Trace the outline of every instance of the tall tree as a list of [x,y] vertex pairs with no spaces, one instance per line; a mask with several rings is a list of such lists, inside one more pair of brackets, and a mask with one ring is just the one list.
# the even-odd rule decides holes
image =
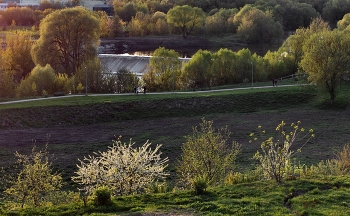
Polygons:
[[77,7],[75,8],[69,8],[53,12],[43,19],[40,24],[40,37],[36,44],[33,46],[32,55],[35,63],[44,66],[49,63],[56,72],[72,75],[78,70],[85,61],[95,57],[97,52],[96,48],[99,40],[100,32],[100,23],[98,18],[90,11],[82,7]]
[[343,77],[350,69],[350,39],[347,33],[343,31],[333,30],[335,31],[326,31],[313,34],[305,43],[303,47],[304,56],[300,64],[304,71],[309,74],[309,82],[325,87],[330,95],[331,104],[333,102],[336,96],[336,89]]
[[212,70],[213,77],[213,81],[214,85],[223,85],[230,84],[234,83],[234,79],[238,76],[235,72],[234,64],[235,62],[236,56],[234,52],[226,48],[225,49],[221,49],[216,53],[213,56],[213,72]]
[[211,83],[212,72],[211,72],[213,61],[213,57],[211,52],[204,50],[200,50],[195,53],[190,61],[186,64],[185,63],[184,70],[182,76],[183,81],[185,85],[191,88],[200,88],[209,87]]
[[182,6],[176,6],[168,11],[167,16],[167,21],[168,23],[180,28],[183,38],[187,38],[187,37],[191,32],[194,28],[202,26],[205,20],[206,16],[202,9],[197,7],[193,7],[186,5]]
[[12,34],[7,34],[5,39],[6,47],[2,54],[2,68],[4,71],[8,71],[13,75],[14,81],[18,82],[26,77],[35,66],[31,56],[30,57],[30,52],[34,42],[34,40],[29,32],[25,31],[17,31]]
[[149,67],[150,65],[149,71],[143,75],[143,79],[147,87],[151,91],[163,91],[165,90],[170,91],[178,88],[178,79],[180,75],[180,69],[181,63],[179,59],[179,55],[176,51],[172,50],[168,50],[163,47],[161,47],[154,51],[153,55],[150,60]]
[[343,19],[339,20],[337,24],[337,28],[340,30],[350,30],[350,13],[348,13],[344,15]]
[[294,60],[292,72],[297,73],[300,69],[299,65],[303,55],[303,50],[302,48],[305,41],[307,39],[313,34],[317,32],[328,31],[330,28],[329,23],[325,22],[320,18],[315,18],[317,19],[313,19],[308,28],[303,28],[297,29],[295,34],[288,37],[286,41],[282,44],[281,49],[285,49],[283,50],[289,54],[293,59]]
[[242,20],[237,30],[237,34],[239,38],[248,43],[253,43],[270,42],[274,39],[281,39],[283,35],[283,31],[282,27],[279,22],[275,21],[270,13],[264,13],[263,11],[256,9],[252,9],[242,15]]

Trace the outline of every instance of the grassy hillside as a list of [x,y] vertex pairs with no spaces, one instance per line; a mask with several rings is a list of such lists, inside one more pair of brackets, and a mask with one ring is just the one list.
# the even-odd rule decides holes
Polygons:
[[172,117],[197,116],[218,113],[248,113],[262,111],[294,108],[308,103],[315,95],[315,91],[306,87],[283,87],[276,89],[252,89],[236,91],[230,90],[225,91],[190,94],[169,94],[163,95],[145,94],[117,96],[119,95],[97,97],[93,96],[84,97],[86,96],[19,103],[1,105],[0,119],[7,120],[1,126],[3,129],[16,127],[32,128],[43,127],[81,125],[87,125],[125,120],[148,119]]
[[277,215],[330,215],[345,216],[350,214],[349,202],[350,196],[350,177],[328,177],[330,178],[287,181],[283,184],[277,184],[271,181],[259,182],[243,183],[235,185],[229,185],[210,188],[202,195],[196,195],[189,191],[179,191],[164,193],[117,197],[113,199],[113,205],[105,207],[95,207],[91,204],[85,207],[82,202],[72,201],[75,198],[64,200],[68,203],[46,207],[21,209],[9,211],[0,209],[1,215],[50,215],[54,216],[63,215],[67,216],[86,215],[123,215],[142,216],[159,215],[163,216],[170,215]]
[[[23,153],[29,152],[33,145],[33,139],[39,147],[49,143],[49,151],[57,159],[53,161],[54,168],[61,173],[68,184],[65,189],[75,190],[76,186],[71,184],[70,179],[76,169],[77,158],[81,158],[99,150],[105,150],[115,136],[122,135],[125,142],[131,138],[139,144],[149,140],[154,144],[161,143],[164,157],[169,157],[169,171],[174,174],[174,165],[181,152],[181,145],[185,140],[184,136],[191,134],[191,128],[197,125],[202,117],[214,121],[214,128],[226,126],[232,131],[231,140],[237,140],[242,146],[242,153],[237,160],[237,171],[244,172],[253,168],[256,163],[251,159],[260,145],[248,144],[249,134],[259,125],[273,132],[277,124],[283,119],[288,123],[300,120],[303,126],[315,129],[316,138],[310,142],[296,158],[302,162],[309,165],[334,157],[334,152],[342,147],[350,138],[350,128],[348,124],[350,113],[347,107],[349,87],[343,87],[336,104],[331,106],[318,96],[315,89],[308,87],[280,87],[268,89],[252,89],[236,91],[205,92],[193,94],[118,95],[98,97],[86,96],[1,105],[0,118],[2,122],[0,131],[1,165],[7,173],[13,172],[14,152],[19,151]],[[229,185],[209,189],[204,195],[196,196],[190,191],[177,191],[161,194],[120,197],[115,198],[112,207],[83,207],[82,202],[78,201],[76,195],[57,195],[62,202],[51,207],[33,208],[22,210],[9,210],[5,202],[0,203],[4,210],[0,214],[9,215],[106,215],[145,215],[316,215],[333,215],[340,212],[348,215],[349,177],[339,177],[325,176],[320,178],[288,181],[280,186],[271,181],[261,182],[248,182],[231,186]],[[170,176],[170,182],[174,179],[174,175]]]

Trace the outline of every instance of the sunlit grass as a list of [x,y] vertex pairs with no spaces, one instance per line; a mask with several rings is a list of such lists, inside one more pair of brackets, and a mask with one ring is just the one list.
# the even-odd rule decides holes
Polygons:
[[[154,214],[207,215],[301,215],[350,215],[350,210],[349,205],[350,191],[348,183],[350,177],[331,177],[317,180],[298,180],[288,181],[282,184],[278,184],[273,181],[261,181],[231,185],[223,185],[216,187],[208,188],[207,192],[202,195],[195,195],[193,191],[187,190],[182,191],[178,190],[166,193],[137,195],[131,196],[118,196],[113,198],[113,204],[105,207],[99,207],[93,206],[90,202],[85,208],[81,201],[75,201],[74,203],[55,206],[45,206],[37,208],[32,208],[12,210],[4,210],[2,215],[102,215],[141,215],[141,213]],[[338,182],[346,182],[341,184]]]
[[[33,98],[17,99],[12,99],[13,103],[5,104],[0,104],[0,110],[4,109],[23,108],[29,107],[52,106],[67,106],[92,104],[101,103],[107,104],[110,103],[127,102],[147,100],[178,99],[186,98],[199,97],[224,96],[225,95],[236,95],[253,93],[258,92],[262,92],[283,91],[289,89],[292,91],[302,88],[298,85],[285,87],[281,86],[277,88],[251,88],[250,86],[242,85],[237,85],[233,86],[226,86],[219,88],[213,88],[214,91],[183,91],[174,93],[170,92],[151,93],[145,94],[140,93],[138,94],[109,94],[103,95],[88,94],[88,96],[82,95],[69,95],[66,97],[50,97],[46,98],[42,97]],[[267,84],[260,84],[254,87],[259,87],[268,86]],[[22,101],[26,99],[30,101]],[[2,99],[3,103],[6,100]],[[34,99],[31,101],[29,100]]]

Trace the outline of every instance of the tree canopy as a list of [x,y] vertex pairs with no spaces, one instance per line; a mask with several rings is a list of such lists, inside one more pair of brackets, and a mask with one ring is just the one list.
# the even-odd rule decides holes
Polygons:
[[19,82],[28,75],[35,65],[30,55],[30,53],[34,40],[31,34],[27,31],[17,31],[11,34],[7,34],[5,40],[6,44],[6,48],[2,51],[2,66],[1,66],[4,71],[8,71],[13,75],[14,81]]
[[147,87],[151,91],[162,91],[167,90],[169,91],[173,89],[177,89],[178,84],[178,80],[181,72],[180,70],[181,63],[180,65],[179,55],[176,51],[172,50],[165,49],[164,47],[159,47],[154,53],[150,60],[150,68],[148,72],[143,75],[143,79]]
[[176,6],[168,11],[167,16],[167,22],[174,25],[176,27],[180,27],[183,38],[185,38],[190,34],[193,29],[202,25],[203,25],[206,16],[204,12],[201,8],[188,6],[189,5],[186,5],[182,6]]
[[40,37],[36,44],[33,46],[32,53],[34,62],[43,66],[50,64],[56,72],[65,73],[69,75],[73,75],[87,59],[95,57],[97,52],[96,48],[99,40],[100,32],[100,26],[99,19],[94,16],[92,12],[82,7],[77,7],[75,8],[69,8],[53,12],[44,18],[40,24]]
[[304,56],[300,63],[302,68],[309,76],[309,82],[325,87],[330,95],[331,103],[336,98],[336,88],[350,69],[350,39],[347,33],[343,31],[333,30],[335,31],[325,31],[313,34],[305,43],[303,47]]

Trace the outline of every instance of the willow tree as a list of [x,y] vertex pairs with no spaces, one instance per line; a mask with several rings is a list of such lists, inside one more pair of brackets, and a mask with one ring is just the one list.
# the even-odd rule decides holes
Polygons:
[[204,12],[201,8],[188,6],[189,5],[184,5],[182,6],[176,6],[169,10],[166,17],[168,23],[180,28],[183,38],[187,38],[187,37],[194,29],[203,25],[205,21],[206,16]]
[[85,61],[95,57],[97,53],[97,49],[100,33],[100,23],[98,18],[90,11],[82,7],[75,7],[56,11],[46,16],[40,23],[40,37],[36,44],[33,46],[32,55],[34,62],[43,66],[50,64],[56,72],[72,75],[78,70]]
[[182,76],[183,81],[188,87],[193,88],[201,88],[210,87],[212,76],[212,72],[213,56],[211,52],[206,50],[198,50],[193,56],[191,60],[186,64],[185,63],[184,70]]
[[308,28],[301,28],[297,29],[295,34],[288,37],[281,47],[284,51],[288,52],[288,55],[290,55],[294,61],[293,64],[293,69],[292,67],[293,73],[301,72],[300,71],[300,65],[299,65],[303,55],[303,48],[302,48],[304,43],[310,36],[311,35],[315,33],[324,31],[328,31],[331,29],[330,28],[329,24],[320,18],[317,18],[313,19]]
[[179,88],[179,83],[178,81],[180,76],[181,70],[181,63],[179,59],[179,54],[174,50],[170,50],[163,48],[165,47],[161,47],[154,51],[153,55],[150,59],[149,66],[149,71],[143,75],[143,80],[146,85],[148,90],[153,91],[170,91]]
[[304,54],[300,64],[302,68],[309,76],[308,78],[310,82],[320,86],[325,87],[330,96],[331,103],[333,102],[336,96],[336,89],[345,75],[347,74],[350,69],[350,39],[347,33],[344,31],[333,30],[335,31],[326,31],[313,34],[304,44],[303,49]]

